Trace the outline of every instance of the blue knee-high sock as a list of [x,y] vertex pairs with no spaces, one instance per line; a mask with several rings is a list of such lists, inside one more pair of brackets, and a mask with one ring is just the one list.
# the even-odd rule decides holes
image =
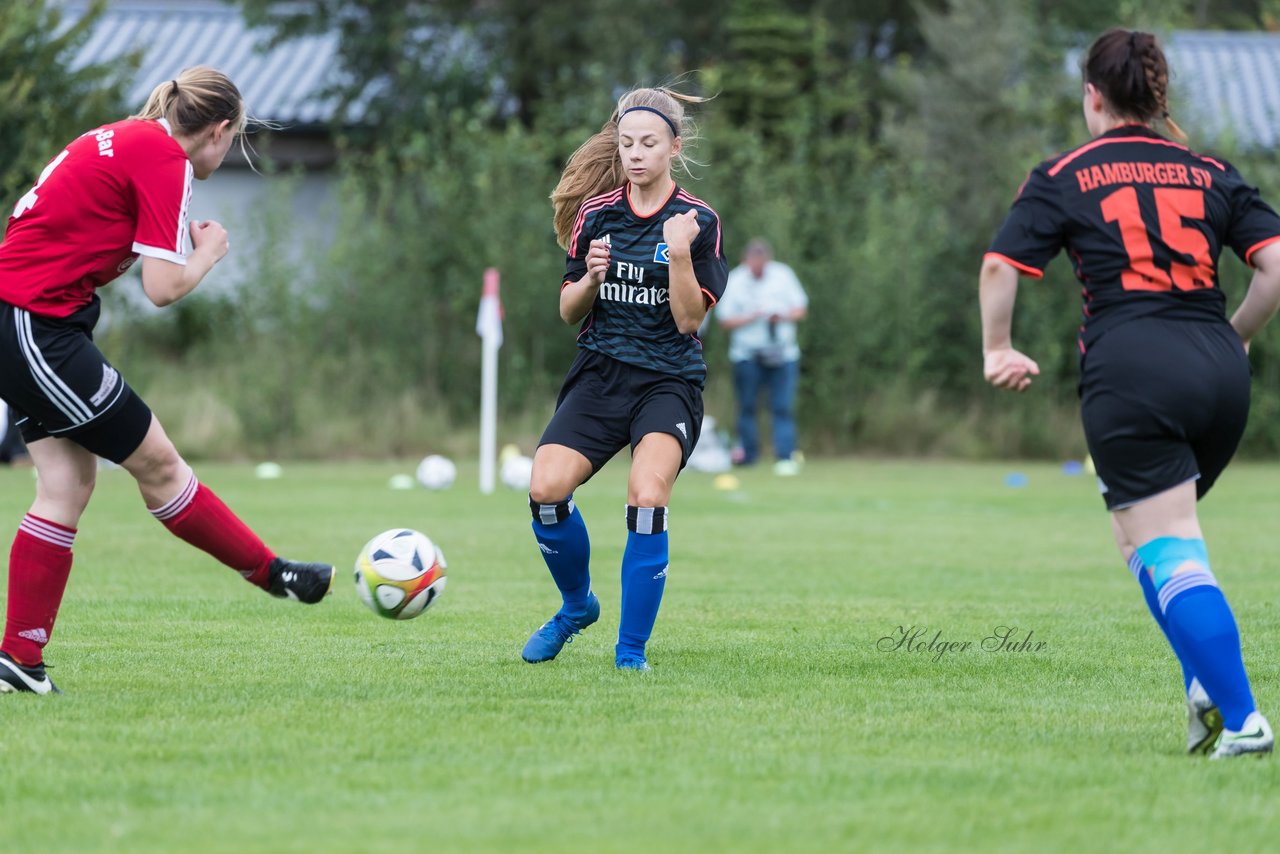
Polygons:
[[664,591],[668,564],[668,535],[666,529],[666,508],[633,507],[629,505],[626,510],[629,532],[621,570],[621,617],[616,654],[618,660],[629,658],[644,658],[644,650],[653,628]]
[[1144,566],[1136,550],[1129,560],[1129,567],[1139,582],[1146,603],[1153,618],[1166,638],[1181,667],[1184,685],[1184,692],[1189,692],[1191,683],[1195,675],[1178,643],[1169,631],[1168,623],[1160,607],[1156,590],[1149,571]]
[[556,504],[541,504],[530,498],[530,505],[533,516],[532,528],[544,560],[562,596],[565,611],[570,614],[582,610],[590,592],[590,578],[589,569],[590,547],[588,532],[581,514],[570,497]]
[[[1160,538],[1139,548],[1144,564],[1151,567],[1159,605],[1166,619],[1170,636],[1182,650],[1192,671],[1222,714],[1227,729],[1239,730],[1256,707],[1243,661],[1236,621],[1210,570],[1203,541]],[[1195,565],[1173,574],[1188,563]]]

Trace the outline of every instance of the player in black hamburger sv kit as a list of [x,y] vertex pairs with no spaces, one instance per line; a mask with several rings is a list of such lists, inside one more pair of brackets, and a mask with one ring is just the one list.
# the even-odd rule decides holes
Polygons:
[[697,442],[703,415],[702,389],[707,371],[696,332],[707,311],[722,296],[727,276],[719,217],[709,206],[678,186],[670,175],[692,133],[684,105],[695,100],[663,88],[647,88],[623,94],[611,119],[573,155],[553,196],[557,237],[569,253],[560,295],[560,314],[567,323],[581,323],[577,356],[562,386],[556,409],[534,456],[530,495],[535,538],[562,597],[561,609],[529,638],[522,655],[527,662],[552,660],[572,637],[599,619],[600,604],[591,588],[588,533],[583,518],[572,499],[572,493],[626,445],[632,448],[632,459],[625,512],[628,536],[621,572],[621,615],[614,662],[619,669],[647,671],[646,646],[660,605],[668,568],[667,506],[674,482]]
[[[1182,665],[1189,719],[1188,752],[1219,758],[1272,751],[1273,733],[1256,705],[1245,669],[1237,624],[1210,567],[1195,502],[1210,489],[1234,453],[1247,421],[1250,387],[1247,345],[1280,306],[1280,218],[1230,165],[1192,151],[1152,128],[1159,121],[1173,137],[1184,138],[1167,109],[1168,70],[1163,51],[1150,33],[1111,30],[1095,40],[1083,63],[1083,110],[1092,141],[1039,165],[1029,175],[984,261],[980,282],[985,376],[996,387],[1024,391],[1038,372],[1035,362],[1011,346],[1011,320],[1019,273],[1035,277],[1065,247],[1084,290],[1084,320],[1079,334],[1082,424],[1120,551],[1142,587],[1149,608]],[[1228,322],[1218,279],[1218,258],[1226,246],[1256,269],[1246,297]]]

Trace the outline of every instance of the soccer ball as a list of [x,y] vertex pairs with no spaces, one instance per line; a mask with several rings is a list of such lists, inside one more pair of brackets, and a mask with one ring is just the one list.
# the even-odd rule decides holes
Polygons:
[[446,563],[442,552],[426,535],[411,529],[397,528],[380,533],[364,546],[355,562],[354,579],[357,592],[362,601],[376,614],[390,619],[407,620],[420,615],[430,607],[446,587]]
[[424,487],[434,490],[441,490],[448,489],[453,484],[456,477],[456,466],[448,459],[439,455],[429,455],[420,462],[416,472],[417,481]]
[[510,458],[502,464],[500,472],[500,481],[509,488],[518,491],[528,491],[530,486],[533,460],[526,456],[517,456]]

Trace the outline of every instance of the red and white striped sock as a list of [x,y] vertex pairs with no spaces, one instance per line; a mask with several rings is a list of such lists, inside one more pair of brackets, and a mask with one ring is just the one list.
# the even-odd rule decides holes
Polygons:
[[72,547],[76,533],[74,529],[28,514],[21,522],[10,552],[6,626],[0,648],[20,664],[33,665],[43,663],[43,649],[50,639],[72,565]]
[[275,556],[255,534],[207,487],[199,483],[193,473],[191,479],[178,496],[161,506],[149,510],[172,533],[192,545],[206,552],[224,564],[236,570],[250,582],[263,589],[267,587],[269,565]]

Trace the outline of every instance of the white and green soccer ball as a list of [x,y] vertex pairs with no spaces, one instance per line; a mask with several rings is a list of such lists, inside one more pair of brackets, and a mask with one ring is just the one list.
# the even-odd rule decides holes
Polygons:
[[383,532],[367,542],[355,561],[354,580],[359,598],[377,615],[391,619],[406,620],[419,616],[434,604],[446,586],[446,563],[442,551],[423,533],[408,528],[398,528]]

